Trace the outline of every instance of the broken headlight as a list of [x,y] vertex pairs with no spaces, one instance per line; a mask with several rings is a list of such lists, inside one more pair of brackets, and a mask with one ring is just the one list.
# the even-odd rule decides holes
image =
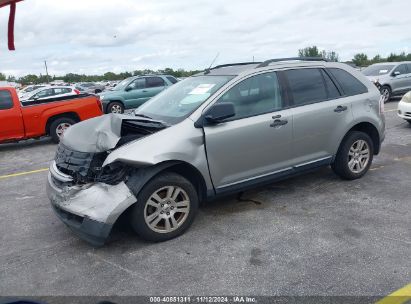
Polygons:
[[110,185],[114,185],[120,183],[120,182],[125,180],[128,172],[128,167],[126,167],[124,163],[119,162],[115,162],[110,164],[109,164],[101,168],[101,172],[97,178],[96,179],[97,182],[100,182],[105,183]]

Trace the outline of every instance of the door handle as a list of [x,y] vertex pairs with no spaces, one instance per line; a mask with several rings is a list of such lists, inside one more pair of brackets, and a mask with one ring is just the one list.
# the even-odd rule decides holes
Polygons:
[[347,110],[347,106],[338,106],[338,107],[334,109],[334,113],[335,112],[339,113]]
[[284,119],[285,120],[276,119],[270,124],[270,128],[271,127],[277,128],[275,127],[280,127],[287,124],[288,122],[288,120]]

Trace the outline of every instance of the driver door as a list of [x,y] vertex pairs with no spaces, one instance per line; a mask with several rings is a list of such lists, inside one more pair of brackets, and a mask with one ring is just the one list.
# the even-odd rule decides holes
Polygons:
[[234,104],[236,115],[216,125],[209,125],[204,127],[206,148],[210,173],[217,193],[223,193],[262,182],[291,171],[293,162],[290,157],[292,145],[292,132],[293,118],[289,109],[285,109],[285,102],[276,72],[271,72],[253,76],[242,81],[227,91],[217,102],[230,102]]

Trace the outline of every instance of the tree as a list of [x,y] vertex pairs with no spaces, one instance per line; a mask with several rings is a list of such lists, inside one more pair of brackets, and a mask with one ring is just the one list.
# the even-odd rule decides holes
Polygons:
[[5,75],[2,73],[0,73],[0,81],[5,81],[6,79],[6,75]]
[[326,52],[324,49],[321,53],[321,56],[326,59],[333,62],[338,62],[339,60],[339,55],[334,51],[330,51]]
[[370,65],[369,64],[369,63],[367,55],[363,53],[358,53],[360,54],[355,54],[353,59],[352,61],[355,65],[361,67]]
[[299,49],[298,54],[299,57],[320,57],[321,55],[317,47],[318,46],[309,46],[311,47],[306,47],[303,49]]

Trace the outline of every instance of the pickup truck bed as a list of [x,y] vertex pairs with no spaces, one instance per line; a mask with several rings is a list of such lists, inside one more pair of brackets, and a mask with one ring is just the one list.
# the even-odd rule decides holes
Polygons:
[[77,122],[102,115],[102,109],[100,101],[98,97],[94,95],[85,94],[40,100],[35,100],[23,103],[19,101],[16,91],[12,88],[0,88],[0,143],[40,137],[46,135],[50,135],[56,143],[61,135],[67,127]]

